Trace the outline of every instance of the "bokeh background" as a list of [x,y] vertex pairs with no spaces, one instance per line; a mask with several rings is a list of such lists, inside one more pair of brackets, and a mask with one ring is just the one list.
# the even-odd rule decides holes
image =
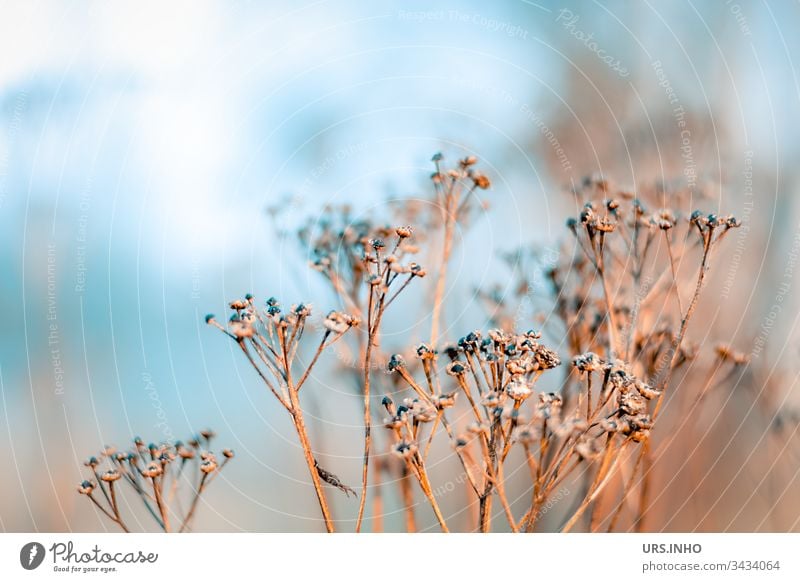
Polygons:
[[[797,314],[795,269],[800,245],[797,169],[800,104],[798,6],[796,2],[595,2],[430,2],[282,1],[99,2],[0,2],[0,206],[2,324],[0,335],[0,531],[102,531],[110,528],[75,491],[87,456],[112,443],[123,445],[135,434],[154,441],[183,438],[209,425],[238,455],[203,501],[196,529],[218,531],[317,531],[321,527],[290,423],[230,343],[203,325],[202,317],[247,292],[310,301],[323,312],[331,300],[290,233],[327,204],[351,203],[357,212],[381,215],[390,200],[427,193],[431,153],[476,154],[493,181],[489,208],[462,237],[454,262],[447,333],[455,337],[486,319],[470,302],[475,287],[502,282],[508,275],[496,253],[531,244],[555,244],[577,202],[567,191],[586,174],[600,173],[623,185],[692,182],[705,192],[704,209],[729,211],[745,221],[729,251],[716,265],[701,324],[746,352],[763,345],[753,356],[755,392],[770,382],[786,410],[797,404]],[[735,403],[716,429],[719,451],[701,491],[672,492],[702,496],[706,515],[699,523],[689,504],[669,522],[669,529],[797,531],[800,506],[796,456],[742,472],[742,458],[758,457],[763,435],[746,433],[753,410]],[[314,437],[346,483],[359,483],[360,396],[336,383],[335,361],[315,381]],[[356,515],[357,503],[336,497],[334,510],[345,522]],[[777,487],[758,471],[782,471]],[[397,334],[419,339],[395,320]],[[387,521],[403,519],[389,505]]]

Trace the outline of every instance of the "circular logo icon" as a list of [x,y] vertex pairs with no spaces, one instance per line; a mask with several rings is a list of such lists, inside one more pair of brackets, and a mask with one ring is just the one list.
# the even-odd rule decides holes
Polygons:
[[20,562],[23,568],[27,570],[33,570],[40,566],[45,557],[45,549],[43,545],[37,542],[30,542],[23,546],[20,552]]

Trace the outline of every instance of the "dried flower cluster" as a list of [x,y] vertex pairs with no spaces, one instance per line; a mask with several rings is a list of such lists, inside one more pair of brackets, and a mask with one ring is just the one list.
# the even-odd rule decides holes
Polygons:
[[236,342],[261,379],[289,414],[298,436],[328,531],[332,532],[334,528],[327,500],[322,485],[323,480],[344,491],[351,491],[342,485],[337,478],[320,467],[314,456],[308,436],[299,394],[322,353],[336,342],[349,330],[360,323],[357,317],[335,311],[328,313],[323,322],[323,330],[313,358],[302,370],[297,370],[297,356],[312,309],[309,304],[301,303],[293,305],[285,312],[277,299],[271,296],[261,307],[257,307],[255,298],[248,293],[244,299],[232,301],[229,306],[232,312],[227,328],[221,325],[212,314],[206,315],[206,323],[217,328]]
[[[621,191],[602,178],[589,178],[574,193],[584,204],[566,224],[574,238],[546,261],[539,255],[533,263],[543,274],[548,293],[537,296],[523,252],[506,255],[517,281],[509,298],[497,290],[477,294],[498,329],[471,332],[450,345],[440,339],[449,260],[454,247],[454,231],[468,222],[479,191],[490,187],[490,179],[476,170],[474,157],[463,158],[451,169],[442,169],[443,156],[435,155],[433,211],[427,214],[415,204],[397,208],[396,223],[416,226],[385,227],[352,216],[350,208],[328,209],[323,220],[306,226],[299,235],[314,268],[321,273],[348,314],[333,312],[322,321],[323,336],[309,365],[299,374],[292,369],[310,310],[306,304],[294,305],[284,314],[274,299],[257,309],[251,295],[230,305],[234,312],[227,327],[207,319],[235,340],[265,383],[290,414],[303,447],[328,531],[335,529],[320,482],[356,493],[317,464],[307,437],[298,393],[321,354],[354,326],[358,332],[349,335],[358,365],[350,370],[364,398],[364,453],[360,500],[355,530],[362,528],[368,491],[374,499],[373,531],[381,528],[381,473],[396,474],[409,532],[416,527],[414,494],[410,484],[415,481],[443,532],[450,529],[431,480],[429,456],[437,439],[444,439],[466,478],[466,503],[476,505],[476,530],[489,533],[494,515],[503,515],[511,532],[535,531],[552,498],[564,484],[582,482],[583,495],[562,518],[560,529],[567,532],[582,523],[587,530],[614,529],[627,512],[630,522],[641,528],[647,511],[653,433],[678,370],[701,355],[685,336],[697,306],[714,251],[730,230],[740,225],[734,217],[682,212],[692,193],[672,193],[669,206],[664,189]],[[428,274],[433,286],[414,285],[428,294],[430,330],[422,331],[423,344],[397,346],[392,356],[380,343],[385,312],[411,283]],[[735,370],[747,365],[747,357],[728,346],[719,346],[708,381],[695,393],[695,406],[714,388],[716,375],[725,365]],[[368,489],[373,451],[371,425],[379,413],[383,418],[386,457],[375,456],[374,487]],[[520,303],[542,301],[549,314],[533,315],[523,329],[533,324],[542,331],[520,333]],[[520,487],[520,466],[526,475],[527,506],[522,510],[508,495],[509,486]],[[375,361],[387,362],[388,377],[374,374]],[[408,259],[414,255],[424,256],[429,270]],[[629,500],[635,491],[639,494],[638,505]]]
[[[221,462],[209,449],[215,435],[213,431],[205,430],[185,443],[179,441],[167,444],[146,444],[137,436],[130,451],[119,451],[114,447],[106,447],[99,456],[91,456],[84,464],[91,473],[91,478],[83,481],[78,487],[78,492],[86,497],[108,518],[126,532],[130,531],[120,510],[119,496],[122,483],[136,494],[147,511],[163,532],[175,531],[182,532],[189,530],[201,496],[210,484],[234,456],[233,450],[223,449]],[[185,510],[181,509],[181,498],[187,496],[184,492],[188,487],[188,506]]]

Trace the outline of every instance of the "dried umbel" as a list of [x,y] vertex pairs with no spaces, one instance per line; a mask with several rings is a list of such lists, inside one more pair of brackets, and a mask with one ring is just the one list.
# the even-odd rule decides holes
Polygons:
[[[119,453],[115,447],[106,446],[99,457],[92,456],[84,463],[92,472],[93,480],[84,480],[78,487],[78,492],[86,497],[108,518],[127,533],[129,528],[121,512],[118,498],[122,487],[136,495],[146,510],[163,532],[175,531],[184,532],[190,529],[200,497],[217,475],[233,457],[232,451],[226,449],[224,461],[218,465],[214,456],[207,449],[215,435],[213,431],[203,430],[186,445],[180,441],[147,445],[138,437],[134,438],[132,450]],[[104,471],[99,468],[104,465],[110,468]],[[182,497],[185,504],[179,502]]]
[[[329,473],[321,468],[314,454],[308,437],[299,394],[322,354],[343,337],[345,333],[359,324],[359,318],[351,315],[334,311],[328,313],[322,324],[323,330],[314,354],[309,363],[302,367],[297,364],[301,344],[308,336],[305,331],[312,313],[311,305],[306,303],[293,304],[285,313],[276,297],[271,297],[266,300],[263,307],[258,307],[254,295],[248,294],[244,300],[230,302],[230,306],[233,311],[227,329],[216,321],[213,315],[206,316],[206,323],[217,328],[236,342],[256,372],[282,406],[286,409],[295,428],[318,499],[327,531],[333,531],[333,522],[322,484]],[[205,474],[213,473],[217,468],[216,460],[212,455],[202,458],[201,471]],[[374,240],[372,245],[376,250],[384,247]],[[225,455],[225,462],[232,457],[232,452],[230,456]]]
[[[404,359],[396,355],[390,359],[386,370],[399,375],[416,396],[411,407],[405,406],[386,424],[395,438],[394,449],[401,452],[411,474],[415,476],[429,499],[442,529],[446,530],[447,526],[436,501],[431,492],[426,463],[431,443],[441,425],[463,467],[471,488],[479,500],[481,531],[488,531],[490,522],[492,494],[497,491],[512,530],[517,531],[520,525],[513,517],[503,486],[503,466],[514,443],[521,417],[520,411],[525,401],[533,395],[540,374],[561,364],[557,353],[540,342],[540,335],[532,331],[520,334],[507,333],[500,330],[490,330],[485,334],[479,331],[471,332],[444,350],[449,362],[443,366],[436,367],[437,355],[428,348],[417,349],[418,358],[423,368],[425,381],[418,381],[410,371]],[[472,422],[461,436],[455,432],[443,406],[438,405],[444,397],[448,402],[457,392],[442,393],[442,387],[450,384],[463,394],[471,410]],[[430,431],[424,436],[422,425],[432,421]],[[434,410],[437,416],[429,417]],[[422,417],[419,410],[425,411]]]
[[[261,378],[289,413],[295,427],[328,530],[334,530],[323,487],[324,483],[349,495],[356,492],[319,465],[308,440],[299,393],[320,356],[341,337],[354,355],[352,365],[342,371],[364,396],[364,452],[356,531],[361,529],[368,495],[374,495],[377,508],[385,483],[368,488],[372,465],[377,476],[388,472],[399,487],[408,531],[415,530],[415,491],[418,484],[442,531],[450,530],[430,478],[431,451],[445,449],[460,466],[469,502],[477,502],[478,530],[491,532],[495,499],[510,531],[534,531],[554,494],[577,480],[582,494],[558,523],[560,528],[612,529],[627,515],[637,529],[645,518],[653,461],[651,442],[675,387],[674,373],[708,357],[686,338],[715,249],[728,232],[740,224],[736,218],[690,211],[691,193],[668,193],[662,188],[619,189],[602,176],[586,179],[574,192],[579,205],[567,223],[566,242],[558,249],[507,253],[505,258],[512,271],[511,294],[501,286],[476,292],[477,299],[489,308],[493,329],[473,331],[455,340],[443,337],[448,266],[457,233],[486,204],[479,198],[491,184],[470,154],[446,167],[444,155],[436,154],[430,199],[394,204],[390,224],[358,216],[348,207],[328,208],[299,232],[313,268],[327,281],[341,308],[321,318],[321,338],[307,365],[299,366],[313,311],[308,303],[285,308],[274,297],[259,305],[252,296],[229,302],[232,313],[227,325],[208,319],[238,344]],[[429,293],[430,328],[389,340],[381,327],[387,310],[410,284]],[[747,356],[726,345],[716,351],[715,367],[738,370],[747,364]],[[524,481],[531,500],[522,516],[506,491]],[[372,434],[376,390],[382,397],[382,431]],[[390,441],[379,450],[390,453],[371,462],[373,438]],[[693,395],[699,403],[715,386],[713,373],[704,388]],[[528,320],[540,330],[519,332],[519,323]],[[541,310],[529,318],[516,302]],[[202,467],[213,467],[217,459],[199,457]],[[173,452],[180,458],[191,458],[184,447]],[[446,440],[449,447],[433,447],[436,439]],[[373,373],[380,361],[386,374]]]
[[[572,469],[571,458],[600,464],[588,482],[586,497],[563,529],[572,529],[587,511],[594,512],[599,498],[606,493],[615,471],[628,457],[628,451],[639,445],[617,506],[602,518],[592,513],[589,527],[594,529],[603,518],[613,530],[621,515],[627,498],[641,478],[640,495],[645,496],[652,471],[643,471],[650,461],[650,440],[675,371],[698,358],[697,348],[686,339],[687,328],[696,310],[714,250],[730,230],[741,225],[735,218],[667,207],[650,214],[646,206],[657,207],[667,198],[663,190],[619,191],[606,179],[588,178],[573,194],[588,200],[574,218],[567,219],[567,229],[574,237],[575,247],[563,247],[560,253],[550,253],[546,266],[538,266],[549,286],[552,303],[549,332],[563,334],[573,366],[561,389],[564,421],[560,426],[550,418],[548,405],[544,402],[525,433],[541,435],[542,443],[534,485],[534,500],[525,529],[532,529],[542,502]],[[528,300],[528,281],[532,275],[524,269],[528,255],[522,251],[509,255],[510,265],[521,282],[516,287],[520,301]],[[500,321],[513,321],[509,315],[520,311],[507,297],[495,301],[489,293],[482,294]],[[735,367],[746,364],[747,357],[727,345],[717,349],[718,359]],[[703,387],[695,397],[696,404],[709,392]],[[639,528],[644,518],[644,508],[634,521]],[[535,264],[543,264],[541,253],[534,254]],[[706,387],[718,366],[714,364]],[[685,200],[676,193],[674,201]]]

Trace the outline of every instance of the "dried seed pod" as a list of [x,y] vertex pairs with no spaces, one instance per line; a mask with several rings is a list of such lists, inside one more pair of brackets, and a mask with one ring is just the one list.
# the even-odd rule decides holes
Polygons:
[[405,368],[406,366],[405,360],[402,355],[398,354],[393,354],[390,359],[386,369],[390,372],[394,372],[401,368]]
[[162,467],[159,463],[155,462],[150,462],[147,466],[142,472],[143,477],[154,479],[162,475],[163,471]]
[[417,452],[418,448],[416,443],[410,442],[405,440],[401,440],[393,445],[391,450],[393,454],[403,459],[409,459]]
[[510,382],[506,387],[506,392],[509,397],[515,400],[520,401],[527,399],[532,394],[532,390],[528,383],[523,380],[515,380]]
[[121,476],[118,470],[109,470],[102,474],[101,479],[103,482],[110,483],[114,482],[120,479]]
[[84,480],[78,485],[77,490],[80,494],[87,495],[91,495],[95,487],[95,482],[88,480]]

